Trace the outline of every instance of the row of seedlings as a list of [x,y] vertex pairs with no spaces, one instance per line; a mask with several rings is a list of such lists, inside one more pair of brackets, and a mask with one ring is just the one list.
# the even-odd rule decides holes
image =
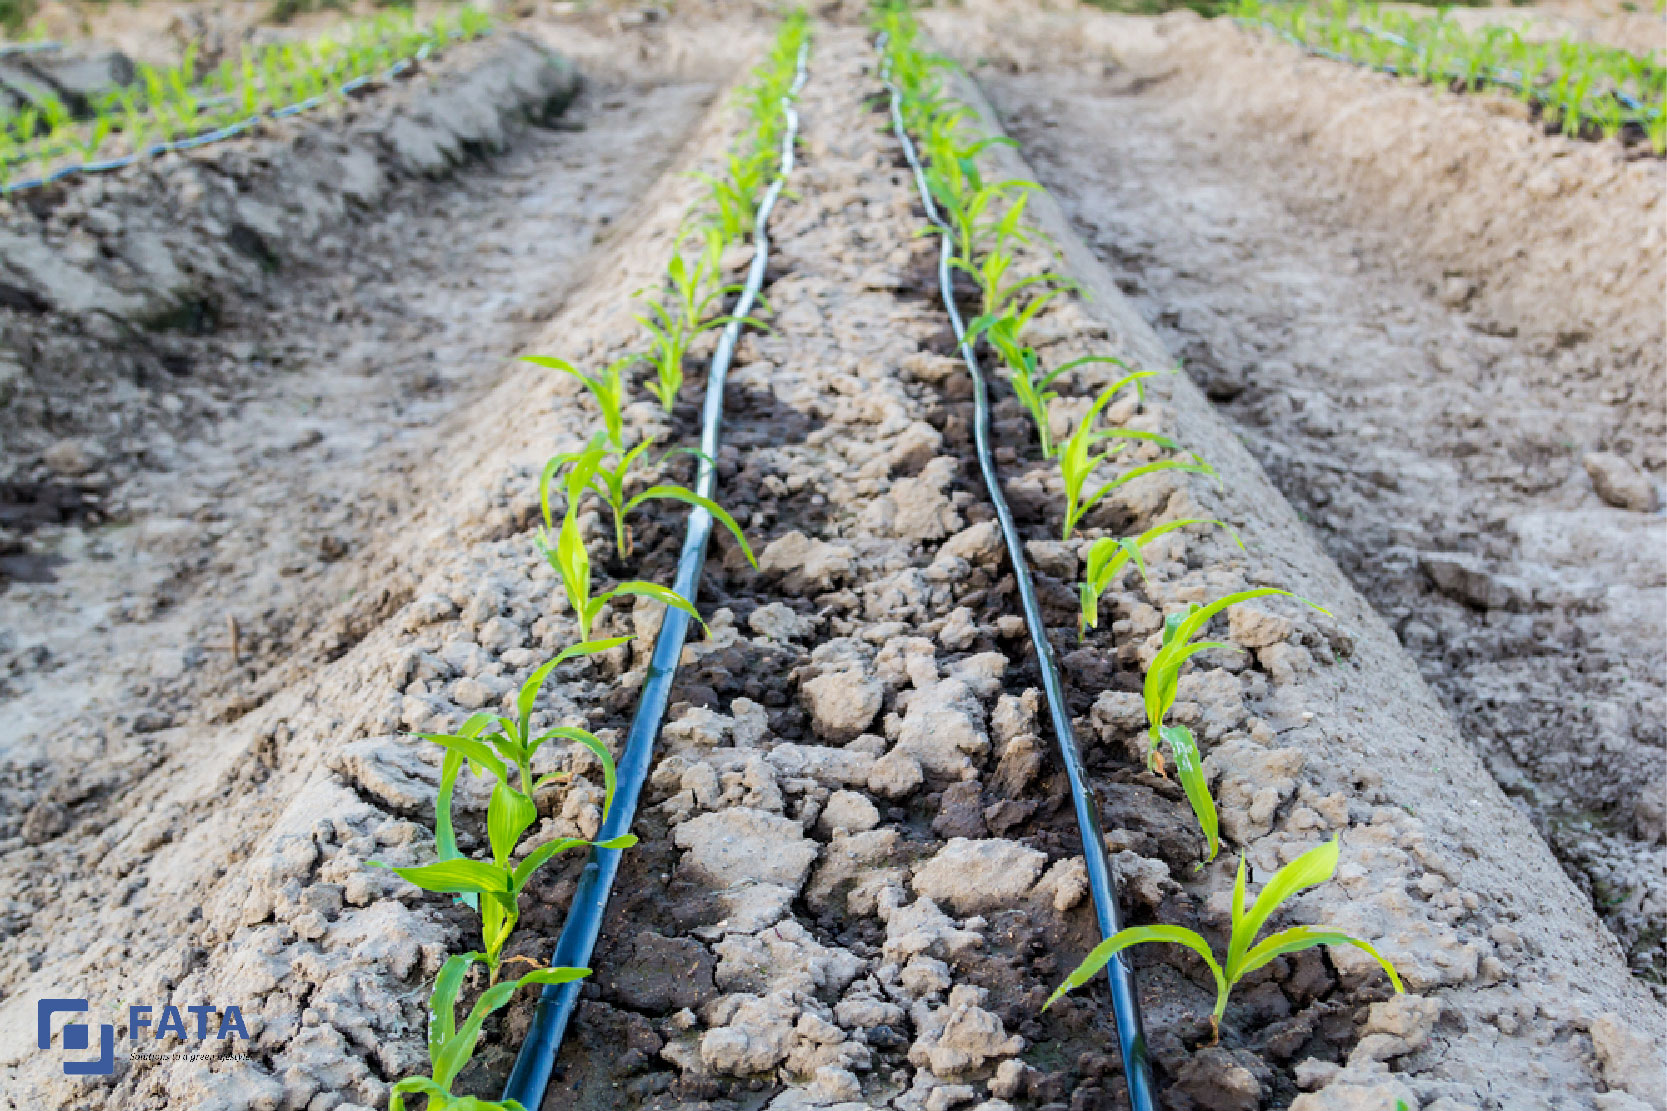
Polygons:
[[1473,91],[1491,87],[1510,93],[1536,113],[1545,124],[1570,137],[1621,139],[1629,143],[1643,141],[1655,155],[1667,154],[1667,69],[1652,58],[1601,43],[1564,39],[1540,41],[1511,26],[1494,24],[1467,30],[1443,10],[1432,16],[1381,8],[1376,4],[1337,0],[1315,5],[1264,0],[1236,0],[1232,13],[1243,25],[1266,29],[1315,54],[1458,91]]
[[[133,83],[74,106],[51,94],[0,116],[0,189],[9,192],[76,173],[115,169],[141,158],[195,147],[245,131],[262,119],[288,116],[348,95],[375,80],[391,79],[450,42],[476,39],[491,30],[491,16],[467,4],[424,25],[410,13],[391,13],[352,25],[345,34],[257,47],[247,46],[208,71],[199,71],[197,43],[188,46],[180,63],[172,66],[137,65]],[[85,107],[84,119],[71,108]]]
[[[491,1101],[452,1094],[452,1086],[473,1055],[487,1018],[525,985],[570,983],[590,975],[589,968],[541,967],[509,980],[502,966],[529,958],[502,956],[519,920],[519,897],[536,872],[551,859],[575,849],[629,849],[637,840],[631,833],[601,841],[562,836],[533,846],[523,839],[539,817],[539,792],[570,777],[564,771],[534,775],[534,755],[550,742],[566,742],[589,754],[603,777],[601,812],[604,821],[617,788],[615,756],[601,739],[583,728],[537,724],[534,711],[544,684],[560,664],[625,646],[631,636],[592,637],[610,601],[627,596],[647,597],[700,619],[689,599],[664,586],[643,580],[621,580],[604,589],[594,580],[587,525],[597,517],[580,512],[592,496],[611,514],[615,563],[631,557],[630,514],[649,500],[670,499],[703,509],[732,532],[749,561],[754,557],[737,523],[721,506],[681,485],[647,478],[653,437],[633,439],[623,416],[631,389],[639,385],[671,412],[681,390],[684,358],[696,336],[731,320],[712,311],[735,287],[724,282],[721,256],[751,228],[749,213],[774,171],[780,137],[779,105],[790,90],[809,22],[797,15],[786,21],[770,53],[741,92],[741,105],[751,124],[728,159],[728,176],[706,175],[710,196],[686,219],[660,289],[642,291],[644,347],[589,373],[558,357],[528,356],[526,361],[576,377],[588,389],[601,425],[584,448],[551,457],[538,480],[543,523],[534,540],[558,576],[574,627],[573,643],[528,675],[504,713],[475,712],[454,732],[416,734],[445,751],[435,809],[436,862],[391,870],[425,891],[450,895],[478,912],[481,949],[448,956],[431,989],[428,1039],[432,1075],[402,1078],[392,1086],[388,1111],[404,1111],[407,1096],[426,1095],[430,1111],[525,1111],[517,1100]],[[458,846],[453,813],[453,796],[464,768],[493,782],[485,820],[489,859],[471,859]],[[458,999],[477,964],[484,968],[486,985],[460,1026],[455,1018]],[[646,363],[653,375],[638,384],[632,372]]]
[[[1169,470],[1215,477],[1215,468],[1162,433],[1102,422],[1115,399],[1129,391],[1142,399],[1144,381],[1162,372],[1130,368],[1113,355],[1087,356],[1048,369],[1025,339],[1026,328],[1049,301],[1079,292],[1071,281],[1057,272],[1025,265],[1022,252],[1046,246],[1041,233],[1025,222],[1026,200],[1041,187],[1024,179],[984,180],[977,159],[988,147],[1010,141],[978,133],[971,125],[974,112],[945,92],[943,76],[951,63],[922,51],[916,25],[906,8],[886,7],[876,17],[892,79],[900,91],[904,123],[923,151],[927,186],[952,230],[955,268],[976,285],[978,313],[966,328],[1000,359],[1015,396],[1036,423],[1036,449],[1044,459],[1056,460],[1064,489],[1059,535],[1067,544],[1077,538],[1089,511],[1114,491],[1146,475]],[[1216,1000],[1210,1021],[1216,1035],[1234,984],[1283,954],[1323,945],[1354,944],[1375,957],[1399,992],[1402,986],[1394,969],[1368,942],[1322,926],[1295,926],[1256,940],[1280,906],[1300,891],[1331,879],[1339,860],[1337,839],[1315,846],[1280,869],[1250,903],[1242,853],[1232,893],[1231,931],[1223,960],[1205,937],[1186,927],[1162,924],[1130,927],[1102,940],[1056,989],[1043,1009],[1092,978],[1123,950],[1145,942],[1182,944],[1198,954],[1213,975]],[[1187,726],[1170,722],[1181,673],[1192,656],[1210,649],[1232,650],[1230,644],[1198,639],[1213,618],[1236,604],[1274,595],[1303,600],[1285,590],[1261,588],[1233,593],[1165,615],[1160,648],[1146,665],[1143,692],[1149,734],[1148,767],[1160,775],[1173,766],[1207,844],[1206,864],[1220,851],[1220,822],[1195,736]],[[1088,544],[1080,593],[1079,634],[1099,624],[1098,600],[1131,565],[1144,574],[1143,546],[1193,526],[1231,529],[1219,520],[1190,518],[1166,522],[1133,537],[1101,537]],[[1112,364],[1123,375],[1098,393],[1062,443],[1051,436],[1057,388],[1076,368],[1089,363]]]

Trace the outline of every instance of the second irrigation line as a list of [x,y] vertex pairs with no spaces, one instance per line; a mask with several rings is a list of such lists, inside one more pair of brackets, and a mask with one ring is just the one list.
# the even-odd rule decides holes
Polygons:
[[[891,79],[882,36],[876,47],[882,57],[881,77],[889,94],[892,125],[910,167],[928,220],[939,230],[941,247],[938,269],[940,293],[974,389],[976,452],[982,476],[999,522],[1036,654],[1060,754],[1069,782],[1101,937],[1111,937],[1122,928],[1115,883],[1094,795],[1090,787],[1021,542],[990,452],[988,388],[954,300],[952,260],[954,234],[935,205],[916,149],[903,121],[900,92]],[[1132,1111],[1156,1111],[1143,1020],[1130,965],[1122,953],[1106,964],[1118,1039]]]

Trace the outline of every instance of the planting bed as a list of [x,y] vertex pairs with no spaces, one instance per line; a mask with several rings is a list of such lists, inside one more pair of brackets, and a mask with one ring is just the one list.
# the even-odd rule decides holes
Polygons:
[[[1021,71],[979,70],[1008,122],[1070,214],[1193,377],[1225,408],[1264,467],[1399,636],[1500,781],[1534,819],[1628,950],[1634,970],[1659,987],[1667,973],[1667,828],[1663,822],[1666,546],[1659,494],[1663,464],[1662,244],[1658,233],[1662,167],[1534,135],[1528,125],[1488,118],[1486,105],[1435,102],[1424,93],[1327,63],[1277,60],[1253,72],[1278,77],[1235,105],[1194,76],[1231,62],[1234,30],[1175,19],[1154,39],[1148,26],[1097,18],[1077,36],[1058,27],[1039,42],[1088,39],[1093,57],[1123,60],[1107,73],[1086,64],[1043,72],[1022,46],[1006,56]],[[1383,130],[1324,125],[1319,116],[1275,123],[1291,106],[1324,101],[1353,119],[1381,111]],[[1428,168],[1451,159],[1454,174],[1488,199],[1486,214],[1470,212]],[[1320,150],[1343,146],[1346,158],[1291,162],[1290,145],[1302,129],[1321,126]],[[1567,173],[1568,189],[1512,196],[1514,182]],[[1515,141],[1499,154],[1475,146],[1490,128]],[[1083,103],[1093,105],[1091,126],[1059,126]],[[1426,138],[1410,151],[1395,138],[1399,122]],[[1171,177],[1186,188],[1152,188]]]
[[[535,544],[540,472],[551,453],[581,449],[596,423],[591,399],[572,377],[502,359],[520,349],[598,368],[641,343],[632,293],[659,280],[704,185],[678,170],[720,170],[738,114],[684,67],[688,58],[763,51],[765,27],[742,23],[542,30],[596,80],[570,110],[584,132],[531,131],[510,154],[441,185],[405,181],[341,233],[337,254],[263,278],[268,304],[227,313],[218,334],[166,342],[232,359],[230,399],[204,390],[223,448],[177,443],[205,425],[140,424],[143,467],[100,512],[135,522],[124,532],[56,522],[30,536],[19,567],[56,583],[15,582],[0,600],[11,630],[0,871],[9,880],[0,975],[0,1107],[381,1108],[395,1080],[424,1072],[428,990],[446,957],[478,944],[475,913],[366,863],[430,863],[441,750],[409,732],[443,732],[510,699],[530,669],[581,637],[559,581]],[[747,330],[730,375],[716,493],[758,551],[758,568],[718,530],[659,749],[580,1007],[545,1108],[1125,1108],[1103,981],[1040,1007],[1097,939],[1080,844],[994,513],[974,463],[972,394],[937,289],[937,251],[885,110],[874,48],[860,28],[818,25],[802,97],[799,163],[775,217],[764,292],[770,331]],[[1381,617],[1418,653],[1399,602],[1362,573],[1347,521],[1318,520],[1347,578],[1273,484],[1311,473],[1272,399],[1323,389],[1292,370],[1224,391],[1275,414],[1246,447],[1188,378],[1157,377],[1110,409],[1112,423],[1172,436],[1221,474],[1154,473],[1112,494],[1083,520],[1085,535],[1125,536],[1181,516],[1224,520],[1244,542],[1199,529],[1159,539],[1101,600],[1099,628],[1077,643],[1078,542],[1060,543],[1058,468],[1035,459],[1030,419],[997,381],[993,452],[1022,533],[1113,855],[1126,919],[1226,932],[1238,849],[1260,884],[1306,849],[1340,838],[1338,878],[1296,899],[1290,922],[1326,923],[1371,941],[1401,972],[1405,996],[1358,949],[1308,949],[1274,961],[1240,984],[1213,1045],[1206,966],[1173,945],[1132,952],[1164,1108],[1656,1108],[1663,1013],[1522,812],[1503,795]],[[250,1028],[249,1062],[120,1062],[114,1078],[73,1078],[32,1045],[35,998],[83,993],[120,1024],[127,1000],[238,1001]],[[1228,844],[1211,864],[1182,788],[1147,768],[1141,682],[1169,611],[1257,585],[1294,590],[1330,612],[1259,598],[1216,624],[1239,647],[1193,658],[1171,717],[1199,735]],[[1050,197],[1037,194],[1028,207],[1084,290],[1049,303],[1026,334],[1049,364],[1094,354],[1162,370],[1170,357]],[[636,641],[562,666],[544,688],[535,721],[592,730],[619,755],[664,608],[622,597],[587,632]],[[600,578],[671,582],[687,509],[659,500],[635,511],[630,561],[613,558],[608,520],[589,508],[579,517]],[[552,743],[532,763],[565,779],[542,790],[531,840],[596,836],[604,815],[599,760]],[[1032,118],[1063,88],[1016,75],[990,86],[1080,229],[1086,153],[1064,152]],[[579,873],[575,855],[548,864],[527,889],[506,961],[549,962]],[[527,991],[496,1018],[456,1090],[495,1099],[534,1009]],[[625,428],[668,447],[695,443],[702,380],[693,372],[672,412],[634,391]],[[1419,589],[1418,621],[1495,656],[1516,625],[1478,620]],[[1380,466],[1396,470],[1398,508],[1441,484],[1431,440],[1407,439]],[[489,780],[458,781],[458,849],[484,855]],[[1078,416],[1120,370],[1092,363],[1059,382],[1058,415]],[[974,15],[935,20],[947,43],[981,42]],[[244,370],[282,340],[293,354],[255,385]],[[684,77],[673,86],[623,76],[639,57]],[[1135,160],[1114,220],[1141,219]],[[990,150],[988,172],[1032,177],[1014,151]],[[1593,765],[1613,810],[1648,811]],[[649,461],[662,478],[692,482],[692,457]],[[1506,718],[1493,756],[1534,735]],[[1602,852],[1649,854],[1632,828]],[[1324,346],[1304,361],[1346,365],[1350,350]],[[1184,354],[1195,335],[1153,312]],[[1604,374],[1643,374],[1622,350]]]

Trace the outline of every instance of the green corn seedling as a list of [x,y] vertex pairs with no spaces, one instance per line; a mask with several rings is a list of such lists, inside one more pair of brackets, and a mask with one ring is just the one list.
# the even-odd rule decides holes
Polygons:
[[1000,217],[993,219],[985,230],[981,256],[975,266],[967,268],[983,293],[981,315],[991,317],[1001,316],[1025,289],[1042,284],[1052,286],[1032,301],[1025,314],[1025,322],[1046,302],[1068,290],[1080,290],[1077,283],[1061,274],[1050,271],[1003,283],[1015,259],[1015,247],[1034,243],[1043,236],[1021,222],[1030,196],[1029,191],[1020,191]]
[[110,117],[101,115],[91,125],[89,129],[77,144],[77,149],[84,161],[89,162],[94,160],[110,134],[112,121]]
[[27,144],[35,138],[40,126],[40,111],[32,105],[19,111],[13,118],[13,131],[16,141],[20,145]]
[[[1004,283],[1005,276],[1015,260],[1011,253],[992,246],[979,259],[975,266],[967,266],[958,258],[952,260],[951,265],[968,273],[979,287],[982,295],[980,318],[1000,317],[1025,290],[1038,285],[1049,284],[1053,287],[1038,294],[1030,307],[1035,309],[1076,284],[1056,272],[1048,271]],[[1015,203],[1010,213],[1021,206]]]
[[1159,942],[1179,944],[1198,954],[1210,969],[1216,988],[1216,1003],[1211,1015],[1212,1041],[1216,1041],[1232,988],[1246,976],[1281,956],[1319,946],[1352,945],[1370,954],[1385,971],[1397,994],[1405,990],[1395,968],[1369,942],[1325,926],[1295,926],[1277,932],[1257,943],[1256,938],[1280,906],[1301,891],[1329,881],[1335,873],[1341,847],[1336,837],[1310,850],[1278,870],[1246,912],[1246,866],[1241,856],[1233,891],[1231,929],[1226,962],[1218,961],[1207,939],[1193,930],[1168,924],[1127,928],[1098,944],[1046,1001],[1044,1011],[1068,992],[1089,982],[1115,955],[1134,945]]
[[[431,892],[478,896],[485,958],[495,982],[502,950],[512,934],[519,917],[518,897],[539,867],[558,854],[577,848],[594,847],[616,849],[630,847],[636,843],[635,835],[627,834],[606,841],[590,842],[580,838],[559,838],[543,844],[528,854],[518,864],[478,861],[460,858],[407,868],[398,867],[390,869],[416,886]],[[519,818],[500,809],[500,822]],[[494,857],[498,854],[497,839],[494,835]]]
[[719,230],[709,227],[704,248],[693,265],[676,252],[667,266],[667,303],[647,301],[649,316],[638,315],[636,319],[652,337],[647,359],[654,366],[656,378],[647,385],[667,413],[672,412],[683,381],[683,360],[692,341],[703,332],[723,327],[737,319],[764,329],[765,325],[754,317],[723,316],[707,319],[706,314],[714,302],[741,288],[738,284],[718,284],[723,239]]
[[[433,864],[391,870],[423,890],[460,895],[481,914],[483,955],[495,983],[501,954],[518,920],[518,896],[537,869],[557,853],[593,844],[578,838],[560,838],[540,846],[513,867],[510,862],[524,832],[537,820],[536,792],[560,773],[534,778],[530,765],[536,752],[550,740],[567,740],[581,745],[599,759],[605,777],[604,818],[615,790],[615,764],[604,743],[585,730],[561,726],[534,735],[529,724],[533,706],[548,675],[565,659],[602,652],[629,642],[628,636],[574,645],[540,667],[521,685],[514,718],[482,712],[471,716],[455,734],[417,734],[447,751],[436,806],[436,842],[439,859]],[[465,859],[457,850],[451,807],[456,779],[465,763],[477,774],[490,773],[496,781],[488,805],[487,829],[492,858],[490,863]],[[606,848],[623,848],[635,843],[633,835],[597,843]]]
[[[345,42],[325,37],[312,44],[279,44],[243,52],[206,73],[199,70],[197,45],[189,45],[180,63],[170,67],[140,66],[135,89],[96,98],[90,132],[121,130],[135,150],[144,150],[146,134],[155,133],[164,139],[193,134],[255,115],[264,107],[275,107],[327,92],[338,92],[341,82],[383,67],[395,58],[409,55],[425,44],[438,47],[452,37],[474,38],[490,24],[489,16],[472,9],[423,29],[409,19],[380,18],[353,25]],[[48,144],[28,154],[46,165],[61,155],[79,152],[85,162],[98,148],[61,107],[46,104]],[[20,161],[9,140],[18,120],[11,114],[0,119],[6,142],[0,142],[0,155],[8,169]]]
[[632,595],[648,597],[685,612],[704,627],[704,623],[691,603],[675,592],[660,585],[643,581],[623,582],[600,594],[592,595],[591,566],[577,519],[579,505],[586,490],[591,488],[594,475],[592,466],[576,464],[566,474],[567,505],[559,530],[554,529],[547,498],[545,502],[545,524],[536,541],[541,552],[559,575],[568,601],[579,623],[583,639],[589,640],[591,627],[604,605],[617,596]]
[[626,390],[624,372],[642,358],[635,353],[613,361],[595,375],[587,374],[565,360],[542,356],[523,356],[521,360],[540,366],[561,371],[578,379],[591,393],[599,409],[608,438],[615,448],[623,450],[623,412]]
[[1161,648],[1147,669],[1143,686],[1143,700],[1148,722],[1149,741],[1148,767],[1162,773],[1161,745],[1167,744],[1175,759],[1177,776],[1209,844],[1206,860],[1213,860],[1219,850],[1219,817],[1202,768],[1196,739],[1186,726],[1164,724],[1177,696],[1180,669],[1194,654],[1207,649],[1236,647],[1223,642],[1192,640],[1212,618],[1232,605],[1262,597],[1277,596],[1292,597],[1329,616],[1325,609],[1291,592],[1270,588],[1236,592],[1165,618]]
[[797,54],[808,32],[808,20],[802,12],[790,15],[767,59],[753,71],[752,79],[738,91],[736,100],[748,117],[751,147],[765,157],[772,170],[784,123],[780,110],[781,101],[790,92],[796,69]]
[[41,100],[40,109],[49,137],[57,135],[69,129],[73,123],[73,115],[59,97],[48,95]]
[[1142,549],[1145,545],[1162,536],[1191,525],[1215,525],[1227,529],[1242,550],[1243,546],[1235,531],[1224,522],[1216,519],[1186,518],[1158,525],[1134,537],[1115,538],[1103,537],[1092,542],[1087,553],[1084,581],[1080,585],[1079,639],[1085,638],[1087,630],[1098,626],[1098,600],[1114,583],[1126,565],[1132,561],[1144,579],[1147,575]]
[[977,273],[975,260],[986,240],[1000,234],[1001,218],[990,215],[993,206],[1003,198],[1041,188],[1036,182],[1014,179],[983,185],[966,192],[958,192],[940,167],[941,163],[935,159],[926,173],[929,188],[943,215],[952,228],[959,268],[973,274]]
[[1487,26],[1468,32],[1443,12],[1432,18],[1385,10],[1373,4],[1335,4],[1322,9],[1241,0],[1234,11],[1241,19],[1273,28],[1306,45],[1325,48],[1339,56],[1387,68],[1442,89],[1469,90],[1497,87],[1541,108],[1544,122],[1575,138],[1594,131],[1612,137],[1623,133],[1630,124],[1642,130],[1656,154],[1667,152],[1667,143],[1658,143],[1659,121],[1667,108],[1667,71],[1655,59],[1598,43],[1566,40],[1544,45],[1526,41],[1516,30]]
[[[1194,453],[1189,459],[1167,458],[1133,467],[1087,494],[1088,485],[1098,467],[1130,442],[1149,442],[1171,451],[1179,450],[1179,445],[1169,437],[1156,433],[1124,428],[1094,429],[1095,419],[1121,389],[1154,375],[1158,372],[1133,372],[1107,387],[1096,399],[1074,432],[1060,448],[1058,456],[1067,502],[1061,540],[1068,542],[1083,518],[1101,499],[1135,479],[1162,471],[1177,471],[1213,476],[1216,470]],[[1103,440],[1117,440],[1109,450],[1095,455],[1092,447]]]
[[728,175],[725,179],[700,170],[691,176],[706,183],[713,210],[708,216],[708,223],[718,234],[724,244],[740,241],[752,230],[756,211],[755,206],[771,162],[767,153],[761,151],[743,156],[732,154],[727,157]]
[[1052,458],[1054,451],[1049,416],[1049,404],[1060,396],[1049,387],[1062,376],[1084,364],[1109,363],[1127,368],[1122,361],[1110,356],[1087,356],[1071,360],[1050,372],[1041,373],[1037,351],[1019,340],[1022,329],[1047,300],[1061,290],[1050,290],[1035,298],[1022,312],[1009,304],[998,318],[984,315],[974,319],[966,330],[970,340],[982,334],[1002,358],[1009,372],[1009,380],[1018,398],[1035,424],[1043,458]]
[[[569,659],[598,654],[629,643],[630,637],[617,637],[583,642],[565,649],[533,673],[518,692],[515,719],[498,718],[499,732],[483,737],[483,733],[494,721],[492,714],[473,714],[456,735],[418,734],[446,749],[436,801],[436,847],[441,861],[459,858],[451,803],[457,778],[465,762],[467,749],[476,741],[492,745],[501,760],[514,765],[519,775],[520,792],[530,798],[549,778],[533,780],[530,765],[533,753],[551,739],[573,740],[596,754],[604,770],[604,808],[611,804],[614,785],[614,765],[611,757],[595,738],[580,730],[552,731],[532,738],[529,715],[544,681],[557,666]],[[478,902],[471,897],[463,900],[473,907]],[[470,742],[459,746],[448,742]],[[477,773],[486,766],[476,764]]]
[[659,304],[649,303],[650,316],[635,317],[652,339],[645,357],[655,371],[655,378],[647,383],[647,388],[660,403],[667,414],[672,413],[684,380],[683,364],[692,336],[682,326],[682,322],[674,318]]
[[[963,125],[975,118],[970,108],[945,100],[934,107],[927,134],[927,152],[932,162],[940,167],[947,183],[958,195],[967,196],[978,194],[984,187],[977,160],[986,150],[1001,146],[1017,148],[1017,142],[1007,137],[974,134]],[[951,64],[946,61],[941,64],[946,68]]]
[[450,1090],[460,1072],[472,1059],[486,1019],[509,1002],[516,992],[530,984],[550,985],[573,982],[591,974],[589,969],[556,967],[537,969],[512,982],[494,983],[477,1000],[460,1028],[456,1023],[456,1000],[471,964],[484,959],[481,954],[472,952],[447,957],[431,991],[427,1042],[431,1068],[429,1077],[410,1077],[397,1081],[390,1090],[388,1111],[405,1111],[407,1096],[420,1095],[427,1098],[427,1111],[526,1111],[518,1101],[490,1101],[471,1096],[454,1096]]
[[[741,547],[748,561],[756,567],[756,559],[741,529],[732,516],[715,502],[677,484],[667,483],[656,484],[627,499],[626,490],[631,465],[654,443],[650,437],[628,452],[617,453],[610,450],[599,436],[581,452],[558,454],[546,464],[540,482],[540,497],[547,528],[554,527],[549,497],[552,481],[564,466],[575,472],[591,474],[589,490],[597,494],[609,508],[614,524],[616,553],[622,560],[631,554],[631,534],[627,521],[628,514],[648,501],[657,499],[674,500],[704,509],[729,530]],[[610,455],[617,460],[611,468],[605,462]]]

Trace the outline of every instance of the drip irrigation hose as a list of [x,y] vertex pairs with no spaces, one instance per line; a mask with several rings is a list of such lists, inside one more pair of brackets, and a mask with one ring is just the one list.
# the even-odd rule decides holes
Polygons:
[[[954,235],[933,201],[916,148],[903,122],[900,91],[892,81],[883,33],[875,45],[881,56],[881,78],[889,94],[892,125],[912,173],[927,219],[939,230],[940,247],[938,270],[940,294],[973,386],[975,447],[980,470],[995,511],[1014,575],[1037,660],[1061,759],[1067,775],[1085,857],[1093,902],[1102,936],[1108,938],[1122,929],[1116,886],[1095,798],[1090,787],[1021,542],[990,451],[988,394],[985,380],[954,299],[952,259]],[[1132,1111],[1155,1111],[1156,1107],[1141,1009],[1127,953],[1121,953],[1106,964],[1118,1041]]]
[[[714,350],[706,383],[696,492],[707,499],[715,498],[726,377],[742,327],[763,286],[769,251],[768,221],[793,167],[799,119],[793,104],[807,80],[808,40],[798,51],[794,83],[781,103],[785,127],[778,171],[758,205],[753,236],[754,253],[744,287]],[[689,626],[688,614],[668,606],[654,646],[642,692],[619,762],[614,798],[596,840],[606,841],[629,833],[646,779]],[[540,1108],[567,1028],[578,1003],[583,980],[542,988],[531,1026],[516,1059],[502,1097],[532,1109]],[[550,964],[559,967],[588,967],[603,921],[611,889],[619,869],[622,850],[593,848],[582,872]],[[695,506],[690,514],[672,589],[691,603],[695,602],[714,520],[707,510]]]
[[[239,135],[267,119],[283,119],[311,110],[337,96],[344,96],[375,81],[391,81],[431,56],[435,43],[429,42],[422,45],[411,57],[400,59],[380,74],[364,74],[348,81],[334,89],[279,108],[262,111],[223,127],[185,139],[163,142],[118,158],[63,166],[47,174],[0,186],[0,197],[48,185],[76,175],[109,172],[133,165],[144,159],[170,153],[187,151]],[[461,37],[456,31],[447,34],[448,40]]]

